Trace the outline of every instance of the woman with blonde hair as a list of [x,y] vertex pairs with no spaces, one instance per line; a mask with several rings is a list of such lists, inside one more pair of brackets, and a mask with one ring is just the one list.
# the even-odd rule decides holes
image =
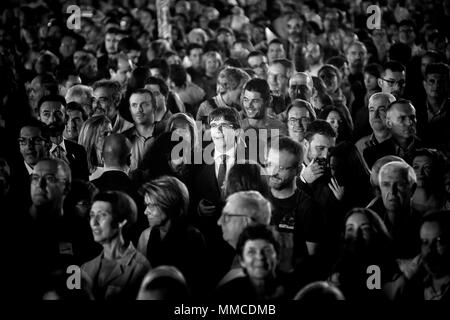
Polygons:
[[112,131],[112,125],[110,120],[104,115],[98,115],[88,119],[81,128],[78,140],[78,143],[86,149],[88,165],[90,174],[89,181],[98,178],[102,172],[101,167],[103,167],[102,152],[104,140]]

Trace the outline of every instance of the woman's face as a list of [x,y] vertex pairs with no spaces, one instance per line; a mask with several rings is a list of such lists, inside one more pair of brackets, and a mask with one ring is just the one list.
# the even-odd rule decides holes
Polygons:
[[210,57],[206,59],[205,64],[205,68],[207,73],[212,74],[216,72],[220,66],[220,63],[218,59],[214,57]]
[[247,273],[250,278],[259,279],[265,279],[271,276],[274,276],[275,271],[278,262],[277,258],[277,254],[273,245],[267,241],[262,239],[256,239],[254,240],[247,240],[244,246],[240,263]]
[[366,245],[373,239],[374,235],[374,230],[369,220],[366,215],[359,213],[352,214],[347,220],[345,227],[345,239],[349,239],[351,238],[355,239],[359,237],[363,238]]
[[424,156],[418,156],[414,158],[412,165],[413,168],[417,178],[417,186],[420,187],[424,187],[428,184],[429,184],[432,179],[433,173],[433,167],[432,158],[431,160],[428,156],[422,155]]
[[101,201],[95,201],[91,207],[90,216],[90,226],[92,230],[93,236],[95,241],[100,244],[107,243],[111,242],[114,238],[118,236],[120,231],[119,226],[114,223],[112,213],[112,207],[109,202]]
[[146,194],[144,199],[145,201],[146,208],[144,213],[147,217],[149,224],[150,227],[160,227],[165,225],[169,220],[168,216],[167,216],[161,208],[156,204],[154,199],[148,194]]
[[342,120],[340,116],[337,112],[333,111],[331,111],[328,115],[326,119],[326,120],[332,127],[336,134],[338,134],[340,124]]
[[374,90],[376,89],[378,85],[377,84],[377,78],[374,76],[368,73],[364,73],[364,80],[365,86],[367,90]]

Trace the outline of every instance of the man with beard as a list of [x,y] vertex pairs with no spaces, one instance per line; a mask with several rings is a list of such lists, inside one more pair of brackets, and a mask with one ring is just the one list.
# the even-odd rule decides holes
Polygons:
[[71,102],[67,104],[66,113],[67,119],[65,129],[63,134],[64,138],[72,141],[76,143],[83,124],[87,119],[87,115],[81,105],[76,102]]
[[268,136],[272,137],[282,135],[287,135],[286,125],[278,120],[268,118],[267,110],[270,104],[272,99],[269,86],[266,80],[255,78],[246,83],[243,90],[243,94],[241,98],[244,118],[242,122],[242,128],[244,131],[250,128],[256,129],[258,131],[261,129],[266,129]]
[[280,268],[285,271],[292,271],[293,266],[301,262],[310,255],[316,255],[321,236],[322,224],[322,217],[313,200],[301,189],[297,185],[296,179],[302,168],[303,152],[301,145],[297,142],[287,137],[280,137],[277,148],[273,144],[268,153],[266,166],[269,177],[270,195],[270,199],[273,207],[271,224],[277,227],[281,237],[281,259]]
[[265,80],[267,79],[267,75],[268,67],[267,58],[262,51],[253,51],[248,54],[247,59],[247,63],[251,69],[255,72],[257,78],[263,79]]
[[308,42],[308,43],[304,50],[305,54],[306,64],[306,69],[311,76],[318,76],[318,72],[321,67],[322,67],[323,63],[323,58],[324,54],[322,46],[320,43],[312,42]]
[[389,93],[393,95],[397,99],[402,98],[405,84],[405,68],[400,62],[394,61],[389,61],[383,65],[383,71],[380,78],[378,79],[378,83],[383,93]]
[[63,134],[66,123],[66,112],[65,114],[66,102],[63,96],[56,95],[48,95],[41,98],[38,104],[38,108],[39,120],[45,123],[48,127],[52,144],[50,151],[50,156],[64,161],[69,165],[72,172],[72,176],[76,179],[88,180],[89,175],[86,151],[81,145],[63,138]]
[[386,110],[388,105],[394,101],[395,101],[395,97],[393,95],[385,93],[374,93],[369,99],[368,107],[369,115],[369,122],[373,132],[369,135],[362,138],[355,144],[357,148],[361,155],[363,155],[364,150],[369,147],[376,145],[390,138],[391,134],[389,130],[386,125]]
[[27,88],[28,98],[29,104],[31,108],[32,114],[38,115],[37,106],[39,101],[43,96],[53,94],[58,94],[58,85],[57,81],[53,75],[49,73],[45,73],[36,76],[31,82]]
[[424,147],[423,143],[416,137],[416,112],[414,107],[409,100],[400,99],[389,104],[386,109],[386,127],[391,131],[391,137],[379,144],[366,148],[363,152],[363,156],[370,169],[377,159],[387,155],[395,155],[400,157],[410,164],[412,160],[411,158],[413,153],[416,149]]
[[285,110],[286,106],[289,104],[288,85],[289,80],[294,70],[292,62],[286,59],[276,59],[270,63],[268,70],[268,75],[267,79],[270,89],[271,93],[274,97],[274,99],[281,100],[280,102],[276,103],[273,108],[276,113],[279,113]]
[[314,110],[310,103],[304,100],[300,99],[295,99],[286,111],[287,116],[288,128],[288,134],[291,139],[298,142],[303,145],[304,141],[304,137],[308,126],[312,121],[316,120],[316,115]]
[[298,55],[297,51],[301,50],[302,46],[306,43],[306,37],[305,30],[306,26],[306,21],[304,17],[294,13],[288,16],[286,20],[287,32],[287,42],[285,43],[286,53],[287,58],[291,60],[296,60]]

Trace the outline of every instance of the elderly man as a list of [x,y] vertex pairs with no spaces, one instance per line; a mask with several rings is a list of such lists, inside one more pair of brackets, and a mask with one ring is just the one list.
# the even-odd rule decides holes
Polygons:
[[94,83],[93,87],[94,93],[93,92],[94,100],[93,107],[95,115],[100,114],[105,114],[109,119],[113,125],[113,133],[122,133],[127,130],[134,126],[129,122],[122,117],[119,112],[119,106],[121,98],[121,87],[119,82],[110,80],[101,80]]
[[372,146],[377,145],[391,137],[390,131],[386,125],[386,110],[388,105],[394,101],[395,101],[395,97],[393,95],[386,93],[374,93],[369,99],[368,109],[369,113],[369,123],[372,129],[372,133],[369,135],[364,137],[357,141],[356,146],[361,155],[363,155],[363,151],[367,148]]
[[[271,203],[257,191],[243,191],[237,192],[229,196],[227,199],[221,215],[217,222],[222,230],[223,239],[235,250],[240,235],[245,228],[251,224],[260,224],[269,225],[271,218]],[[234,258],[231,264],[231,269],[220,282],[223,283],[227,282],[239,275],[243,275],[242,269],[240,267],[238,256],[234,254]]]
[[400,157],[410,164],[411,160],[412,154],[416,149],[423,147],[422,143],[416,136],[416,112],[414,107],[409,100],[400,99],[389,104],[386,109],[386,127],[391,131],[391,137],[379,144],[366,148],[363,152],[364,158],[368,166],[371,167],[377,159],[387,155],[395,155]]
[[304,141],[305,134],[307,130],[309,124],[317,118],[316,114],[312,106],[309,102],[301,99],[295,99],[286,111],[287,122],[288,126],[288,133],[289,137],[303,145]]
[[255,72],[256,76],[257,77],[266,80],[267,78],[268,65],[267,58],[262,51],[253,51],[248,54],[247,59],[247,63],[251,69]]
[[411,199],[415,190],[417,181],[415,173],[412,167],[404,162],[394,161],[386,164],[381,167],[378,178],[384,208],[384,212],[378,212],[383,219],[394,241],[396,257],[402,259],[414,257],[418,252],[419,247],[418,230],[418,223],[419,219],[418,214],[413,211],[411,205]]
[[77,84],[69,88],[65,96],[66,101],[69,105],[70,102],[75,102],[81,105],[84,111],[88,116],[92,115],[93,111],[93,89],[87,85]]

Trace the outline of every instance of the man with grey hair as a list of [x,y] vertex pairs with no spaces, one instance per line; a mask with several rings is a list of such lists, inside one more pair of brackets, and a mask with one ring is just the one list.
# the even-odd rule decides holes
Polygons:
[[356,146],[361,155],[363,155],[363,152],[366,148],[377,145],[391,137],[390,131],[386,125],[386,111],[388,105],[396,100],[392,94],[379,92],[370,96],[368,105],[369,117],[369,123],[372,129],[372,133],[364,137],[357,141]]
[[93,111],[93,89],[87,85],[78,84],[69,88],[65,96],[66,102],[68,103],[72,102],[76,102],[81,105],[84,110],[88,116],[92,115]]
[[387,163],[381,167],[378,177],[382,201],[383,200],[384,212],[378,212],[385,224],[393,239],[397,258],[405,259],[414,257],[418,253],[419,247],[418,231],[420,218],[419,214],[412,209],[411,203],[411,199],[416,187],[417,180],[416,175],[412,167],[405,162],[395,161]]
[[364,159],[370,168],[376,160],[386,155],[395,155],[400,157],[408,163],[411,163],[413,154],[416,149],[424,147],[423,143],[416,137],[416,110],[409,100],[399,99],[389,104],[386,109],[386,126],[389,130],[391,134],[391,137],[379,144],[366,148],[363,152]]
[[[227,199],[221,215],[217,223],[222,228],[223,238],[233,249],[235,249],[240,235],[245,228],[251,224],[260,224],[269,225],[272,216],[271,213],[271,205],[269,201],[261,195],[258,191],[251,190],[249,191],[240,191],[230,195]],[[219,286],[237,277],[245,275],[240,267],[240,266],[238,257],[235,253],[229,270],[225,270],[229,272],[221,279]]]

